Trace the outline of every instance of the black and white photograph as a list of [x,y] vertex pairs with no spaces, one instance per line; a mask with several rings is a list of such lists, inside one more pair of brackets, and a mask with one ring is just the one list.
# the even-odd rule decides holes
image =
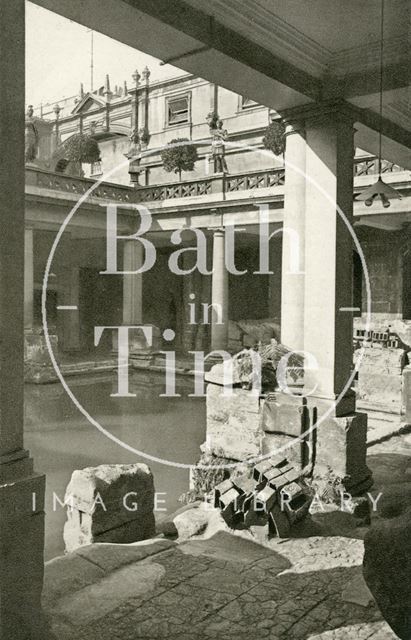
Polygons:
[[0,0],[0,640],[411,640],[411,0]]

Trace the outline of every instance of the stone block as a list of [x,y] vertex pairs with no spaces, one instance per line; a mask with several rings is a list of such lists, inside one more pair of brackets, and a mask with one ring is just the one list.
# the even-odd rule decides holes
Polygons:
[[358,412],[344,417],[333,417],[323,420],[316,430],[316,459],[315,476],[322,475],[324,478],[327,474],[327,469],[331,471],[334,476],[341,478],[348,491],[354,492],[356,486],[363,485],[363,491],[367,489],[367,480],[369,481],[368,488],[372,482],[371,474],[366,465],[367,423],[367,414]]
[[264,403],[262,414],[262,427],[265,432],[274,433],[278,433],[298,437],[308,428],[308,414],[305,397],[297,397],[282,393],[271,393]]
[[261,452],[261,446],[263,433],[260,424],[260,401],[258,395],[243,389],[233,389],[232,395],[224,395],[224,388],[210,383],[207,388],[207,425],[206,444],[207,452],[219,456],[236,460],[244,460],[251,457],[258,456]]
[[278,450],[292,463],[298,466],[302,466],[303,455],[302,448],[306,449],[306,458],[310,454],[306,441],[302,442],[301,440],[294,437],[282,434],[266,433],[264,435],[262,446],[262,454],[265,455],[270,454],[274,455]]
[[81,546],[95,542],[117,542],[128,543],[149,538],[155,534],[154,515],[154,487],[152,474],[146,464],[135,464],[131,465],[104,465],[74,471],[65,496],[68,518],[64,531],[65,548],[71,551]]
[[205,373],[205,381],[220,386],[239,385],[241,381],[236,364],[236,361],[232,359],[227,364],[219,363],[213,365],[211,369]]
[[209,516],[206,511],[198,508],[193,508],[177,515],[173,521],[178,533],[179,540],[188,539],[203,532],[206,528],[208,524]]
[[363,372],[360,369],[357,388],[357,394],[358,400],[379,409],[400,413],[402,409],[403,393],[403,377],[400,373],[388,374],[370,373],[369,371]]
[[[406,361],[406,353],[404,349],[394,348],[368,348],[363,351],[361,356],[359,373],[366,372],[380,374],[400,374],[405,365]],[[355,362],[360,358],[361,350],[356,350],[354,357]]]

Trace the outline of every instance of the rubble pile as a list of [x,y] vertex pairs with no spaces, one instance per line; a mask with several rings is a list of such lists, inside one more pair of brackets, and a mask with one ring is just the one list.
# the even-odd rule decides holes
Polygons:
[[289,463],[287,459],[280,456],[275,456],[263,460],[252,468],[251,473],[236,474],[217,485],[214,490],[214,506],[220,509],[222,516],[227,524],[233,528],[244,528],[253,525],[268,525],[269,535],[285,538],[289,537],[292,525],[303,518],[308,512],[312,499],[311,493],[302,475],[301,471]]

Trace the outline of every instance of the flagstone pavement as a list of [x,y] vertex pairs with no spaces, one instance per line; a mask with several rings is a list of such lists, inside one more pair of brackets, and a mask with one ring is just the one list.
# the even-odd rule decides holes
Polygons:
[[191,540],[178,545],[168,540],[158,539],[147,544],[125,545],[94,545],[47,564],[46,573],[44,606],[57,640],[136,640],[166,638],[170,640],[243,639],[254,637],[276,640],[370,640],[392,640],[397,637],[383,620],[363,582],[361,568],[363,545],[361,540],[343,537],[314,537],[276,542],[269,548],[227,532],[219,532],[207,540]]
[[[53,636],[57,640],[240,640],[252,638],[275,640],[396,640],[396,636],[382,617],[362,577],[363,537],[365,529],[353,525],[351,515],[335,512],[316,515],[310,531],[307,521],[292,539],[267,541],[262,529],[235,533],[220,527],[212,529],[211,533],[179,543],[162,537],[129,545],[98,544],[89,546],[47,563],[43,599],[45,613],[49,620]],[[411,438],[410,433],[370,448],[367,462],[374,472],[376,490],[389,479],[393,482],[410,481]]]

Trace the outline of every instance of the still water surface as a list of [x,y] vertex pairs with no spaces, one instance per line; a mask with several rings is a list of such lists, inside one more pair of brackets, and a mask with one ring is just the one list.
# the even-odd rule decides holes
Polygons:
[[[158,507],[170,513],[182,505],[178,501],[179,496],[188,490],[189,471],[146,460],[128,451],[109,439],[90,424],[75,406],[59,382],[47,385],[26,385],[25,398],[25,443],[34,459],[36,470],[46,475],[46,560],[63,553],[64,547],[62,533],[66,517],[64,510],[53,497],[53,492],[63,501],[65,490],[73,470],[103,464],[147,462],[154,476],[155,489],[158,494]],[[158,397],[164,390],[164,381],[162,375],[134,372],[130,376],[130,391],[137,394],[135,398],[113,398],[109,395],[117,390],[115,375],[105,375],[68,379],[69,386],[84,408],[110,432],[133,447],[152,455],[177,462],[191,464],[198,460],[200,454],[199,445],[205,441],[205,400],[201,398],[191,398],[187,395],[192,392],[192,379],[180,378],[177,384],[177,391],[182,397],[170,398]],[[158,511],[156,517],[165,516],[165,511]]]

